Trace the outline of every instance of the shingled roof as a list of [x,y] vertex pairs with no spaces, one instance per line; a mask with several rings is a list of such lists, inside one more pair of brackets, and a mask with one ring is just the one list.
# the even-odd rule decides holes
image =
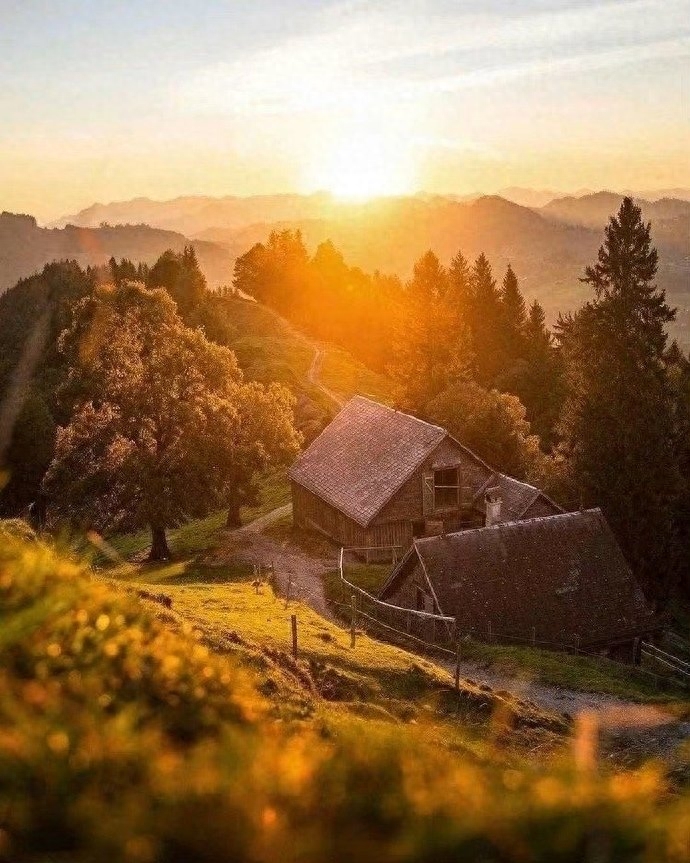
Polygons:
[[496,488],[500,490],[501,504],[502,502],[500,522],[508,522],[521,519],[534,503],[540,500],[549,505],[554,514],[563,512],[562,508],[536,487],[499,472],[495,472],[482,486],[477,492],[473,502],[478,510],[485,512],[485,494],[489,489]]
[[607,643],[654,628],[654,617],[600,509],[583,511],[523,520],[436,537],[415,540],[413,546],[393,572],[381,593],[382,599],[392,596],[419,562],[433,587],[442,613],[457,617],[461,631],[485,634],[490,624],[494,633],[530,638],[533,626],[538,639],[556,644],[573,643],[587,646]]
[[318,496],[363,526],[367,526],[422,461],[434,450],[447,434],[444,429],[360,396],[355,396],[343,408],[334,419],[301,455],[289,471],[290,478]]

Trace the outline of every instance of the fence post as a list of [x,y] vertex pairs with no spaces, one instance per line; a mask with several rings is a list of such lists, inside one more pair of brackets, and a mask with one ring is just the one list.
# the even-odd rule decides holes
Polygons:
[[492,632],[491,621],[489,621],[487,625],[487,629],[488,641],[490,644],[492,641]]
[[531,637],[532,645],[535,646],[536,644],[536,629],[533,625],[531,632]]
[[351,647],[355,648],[356,630],[357,601],[354,592],[351,596]]
[[455,689],[459,694],[460,686],[460,672],[461,650],[461,646],[459,637],[458,633],[458,637],[456,649],[455,681]]
[[297,659],[297,618],[296,614],[292,614],[291,617],[292,641],[292,651],[294,659]]

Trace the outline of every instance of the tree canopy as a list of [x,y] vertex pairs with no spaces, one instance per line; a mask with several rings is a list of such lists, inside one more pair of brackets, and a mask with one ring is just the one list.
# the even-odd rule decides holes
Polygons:
[[167,293],[131,283],[116,287],[102,287],[76,305],[72,323],[60,339],[60,347],[71,362],[64,392],[74,406],[71,421],[58,429],[55,456],[45,480],[45,487],[59,507],[97,527],[129,529],[148,523],[152,531],[152,560],[168,556],[165,529],[187,518],[204,515],[226,504],[236,509],[248,493],[253,472],[294,456],[300,443],[292,422],[292,397],[283,387],[244,383],[234,355],[227,348],[209,343],[200,331],[185,327]]

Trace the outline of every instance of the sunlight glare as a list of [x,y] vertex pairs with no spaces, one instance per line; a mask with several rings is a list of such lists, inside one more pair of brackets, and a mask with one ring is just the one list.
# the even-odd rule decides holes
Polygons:
[[389,140],[373,134],[355,134],[337,142],[333,149],[326,153],[320,163],[317,158],[311,186],[331,192],[335,197],[350,200],[362,200],[382,196],[407,194],[411,192],[413,173],[410,161],[400,147],[400,141]]

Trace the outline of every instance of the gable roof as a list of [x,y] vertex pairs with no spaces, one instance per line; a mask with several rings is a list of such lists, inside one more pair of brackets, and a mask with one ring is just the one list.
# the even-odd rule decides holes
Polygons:
[[434,589],[442,614],[457,616],[460,631],[486,633],[490,623],[494,633],[530,638],[533,626],[538,639],[558,644],[577,643],[585,646],[608,642],[655,627],[652,613],[600,509],[516,521],[447,535],[415,540],[411,549],[392,573],[381,592],[382,599],[394,594],[419,561]]
[[476,493],[472,504],[482,512],[485,512],[485,495],[488,490],[495,487],[499,488],[502,504],[500,522],[507,522],[522,519],[532,505],[539,500],[549,506],[555,514],[565,512],[562,508],[536,487],[499,472],[494,472]]
[[298,458],[289,471],[290,478],[318,496],[363,526],[367,525],[421,463],[448,434],[444,429],[360,396],[354,396],[326,428]]

